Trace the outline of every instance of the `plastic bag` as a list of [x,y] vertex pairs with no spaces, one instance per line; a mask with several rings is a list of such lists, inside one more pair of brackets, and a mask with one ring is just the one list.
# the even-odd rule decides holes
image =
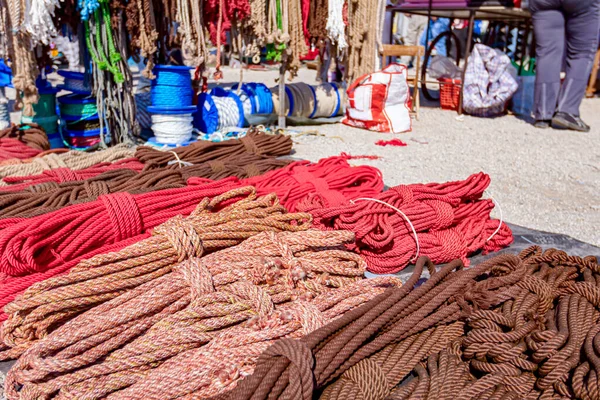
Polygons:
[[444,78],[457,79],[461,79],[461,70],[454,62],[451,58],[442,56],[435,56],[432,60],[428,69],[428,73],[431,78],[436,79]]

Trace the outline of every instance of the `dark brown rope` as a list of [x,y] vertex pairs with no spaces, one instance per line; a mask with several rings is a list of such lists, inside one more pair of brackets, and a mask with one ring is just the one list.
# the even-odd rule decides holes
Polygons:
[[[556,399],[561,398],[600,399],[600,267],[594,257],[579,258],[553,249],[543,252],[534,246],[518,255],[500,255],[466,271],[458,261],[443,267],[421,286],[414,287],[424,267],[433,268],[427,259],[419,259],[413,275],[403,287],[391,290],[324,327],[297,341],[287,340],[278,343],[260,357],[253,375],[242,380],[235,389],[220,397],[232,399],[310,399],[319,393],[324,400],[359,399],[379,400],[388,399]],[[291,353],[304,355],[290,358]]]
[[27,124],[14,125],[0,131],[0,138],[10,138],[18,140],[32,148],[43,151],[50,149],[48,138],[43,128],[39,125],[35,123],[29,123]]

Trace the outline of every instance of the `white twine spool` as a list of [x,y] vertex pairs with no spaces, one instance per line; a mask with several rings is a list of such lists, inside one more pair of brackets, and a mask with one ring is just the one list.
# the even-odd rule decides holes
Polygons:
[[226,128],[234,127],[238,127],[240,118],[238,105],[234,99],[230,97],[223,97],[213,96],[213,100],[215,104],[218,111],[219,119],[217,130],[222,130]]
[[187,114],[175,114],[171,115],[163,114],[152,114],[152,129],[158,143],[167,144],[180,144],[190,140],[192,136],[193,128],[192,124],[193,118],[191,113]]

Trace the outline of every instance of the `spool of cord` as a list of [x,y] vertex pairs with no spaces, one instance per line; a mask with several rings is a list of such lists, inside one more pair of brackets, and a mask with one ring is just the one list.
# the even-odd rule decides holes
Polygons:
[[105,136],[107,132],[106,126],[101,130],[99,127],[95,129],[83,130],[72,130],[63,128],[63,137],[68,146],[74,149],[80,149],[82,150],[98,144],[101,140],[101,133],[104,133]]
[[244,107],[240,98],[234,92],[225,90],[219,87],[215,87],[210,93],[202,93],[198,96],[197,111],[194,117],[194,125],[200,132],[209,134],[229,128],[241,128],[244,124]]
[[290,112],[290,115],[296,117],[301,117],[310,118],[314,114],[316,102],[315,92],[311,86],[302,82],[287,85],[293,97],[293,107]]
[[190,72],[191,68],[184,66],[156,65],[153,71],[156,76],[151,85],[151,102],[152,106],[170,109],[180,109],[183,107],[191,106],[193,101],[193,92]]
[[58,99],[61,119],[74,120],[94,119],[98,119],[98,111],[95,97],[76,94],[70,94],[68,95],[60,96]]
[[273,113],[273,102],[270,89],[265,85],[261,83],[249,83],[248,86],[253,89],[256,97],[257,110],[256,114],[269,114]]
[[316,103],[315,109],[313,115],[309,118],[327,118],[334,117],[340,114],[341,110],[341,98],[337,85],[330,83],[324,83],[313,88],[315,93]]
[[156,142],[161,144],[174,145],[181,145],[186,142],[189,142],[192,137],[193,128],[192,124],[193,120],[192,113],[186,113],[184,114],[152,114],[152,129],[154,133]]
[[62,70],[57,73],[64,78],[63,84],[59,85],[59,89],[69,91],[73,93],[83,95],[90,96],[92,92],[91,85],[89,80],[85,74],[73,71],[66,71]]
[[270,89],[271,94],[272,98],[273,108],[273,113],[278,114],[280,107],[284,107],[284,115],[290,116],[292,111],[294,108],[294,99],[288,84],[285,88],[286,97],[283,101],[283,106],[279,98],[279,87],[274,87]]

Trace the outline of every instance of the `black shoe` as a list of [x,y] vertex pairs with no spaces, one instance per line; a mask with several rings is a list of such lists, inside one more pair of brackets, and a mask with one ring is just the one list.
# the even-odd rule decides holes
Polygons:
[[580,117],[564,112],[557,112],[552,119],[552,127],[556,129],[568,129],[583,132],[590,132],[590,127],[586,124],[583,121]]
[[533,125],[535,127],[541,129],[546,129],[550,127],[551,123],[551,121],[549,120],[536,120]]

